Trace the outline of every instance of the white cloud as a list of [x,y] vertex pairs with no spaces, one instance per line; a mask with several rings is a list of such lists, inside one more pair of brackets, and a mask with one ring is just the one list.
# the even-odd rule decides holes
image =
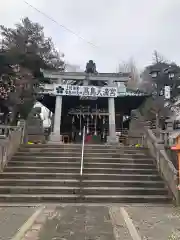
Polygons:
[[0,23],[6,25],[11,26],[21,18],[27,16],[34,21],[38,21],[45,27],[45,31],[47,35],[52,37],[57,47],[65,53],[65,57],[68,62],[79,65],[84,69],[86,63],[89,59],[93,59],[97,64],[98,70],[106,72],[111,71],[115,71],[118,63],[127,59],[133,56],[136,60],[139,67],[143,67],[151,61],[151,56],[154,49],[158,50],[167,58],[180,63],[180,56],[178,52],[179,45],[180,29],[177,27],[180,20],[180,0],[122,0],[93,0],[89,1],[81,0],[37,0],[26,0],[31,4],[35,6],[54,18],[61,24],[63,24],[79,34],[89,41],[90,41],[99,47],[93,47],[60,27],[29,7],[21,0],[16,0],[6,1],[0,0]]

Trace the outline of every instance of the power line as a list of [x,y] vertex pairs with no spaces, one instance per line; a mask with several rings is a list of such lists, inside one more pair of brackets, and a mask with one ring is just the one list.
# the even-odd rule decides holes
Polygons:
[[[79,35],[79,34],[68,28],[62,24],[61,24],[50,16],[44,12],[34,6],[25,0],[22,0],[24,3],[42,15],[48,19],[56,24],[60,27],[74,35],[85,42],[93,47],[97,48],[95,49],[99,48],[97,49],[101,50],[99,49],[104,50],[99,46],[98,46],[92,42],[87,40],[83,37]],[[114,59],[114,54],[110,53],[111,57],[113,56]],[[117,58],[119,62],[119,57],[117,57]],[[107,48],[106,51],[107,53]]]
[[42,15],[49,19],[50,20],[55,23],[62,28],[63,28],[67,31],[79,38],[89,44],[94,47],[97,47],[95,44],[87,40],[83,37],[78,34],[72,30],[61,24],[54,19],[50,16],[37,8],[32,5],[26,1],[24,0],[22,0],[23,2],[33,9],[38,12]]

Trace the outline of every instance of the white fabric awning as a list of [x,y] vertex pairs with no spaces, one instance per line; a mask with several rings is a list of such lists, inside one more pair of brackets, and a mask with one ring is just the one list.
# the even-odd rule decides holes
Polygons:
[[177,138],[180,134],[180,130],[175,130],[177,131],[173,131],[173,132],[169,134],[169,138],[173,139]]

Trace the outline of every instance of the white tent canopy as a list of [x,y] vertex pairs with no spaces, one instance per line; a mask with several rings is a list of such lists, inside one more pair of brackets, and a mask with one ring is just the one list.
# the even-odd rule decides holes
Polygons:
[[43,106],[40,102],[36,102],[34,105],[34,107],[40,107],[41,109],[41,115],[40,113],[41,118],[43,121],[43,126],[46,127],[50,127],[51,125],[51,119],[49,118],[50,114],[50,113],[49,109]]

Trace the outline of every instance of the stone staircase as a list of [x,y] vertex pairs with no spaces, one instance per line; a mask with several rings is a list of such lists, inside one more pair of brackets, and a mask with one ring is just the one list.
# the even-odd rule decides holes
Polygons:
[[51,203],[138,203],[167,203],[171,201],[171,197],[163,181],[159,176],[152,158],[148,154],[146,149],[123,147],[96,145],[85,145],[83,177],[80,176],[81,145],[23,145],[9,163],[4,172],[0,174],[0,203],[40,203],[44,202]]

